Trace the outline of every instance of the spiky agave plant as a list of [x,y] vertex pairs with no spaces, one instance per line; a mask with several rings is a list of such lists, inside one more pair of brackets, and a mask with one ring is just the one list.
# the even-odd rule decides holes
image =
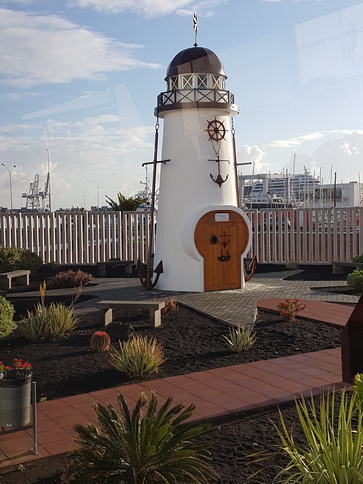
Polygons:
[[[264,450],[250,455],[251,463],[268,463],[270,458],[279,454],[287,456],[287,464],[279,470],[274,482],[286,484],[361,484],[363,480],[363,411],[357,399],[358,394],[344,389],[339,393],[333,391],[314,400],[313,394],[310,399],[303,398],[295,401],[296,411],[296,420],[295,424],[302,432],[299,444],[295,439],[293,429],[289,429],[282,413],[279,409],[279,424],[272,423],[277,431],[280,443],[268,450]],[[266,467],[261,467],[258,471],[248,477],[252,478],[263,471]]]
[[234,329],[230,327],[229,333],[229,337],[224,335],[223,337],[226,341],[227,346],[233,351],[238,352],[244,351],[249,349],[255,344],[256,340],[256,334],[252,328],[248,328],[243,326],[240,326]]
[[163,348],[157,341],[155,337],[150,339],[141,335],[134,335],[129,338],[129,340],[124,342],[119,341],[119,349],[112,348],[110,355],[111,363],[116,370],[127,373],[131,377],[147,377],[157,372],[160,365],[165,361]]
[[50,340],[57,340],[65,336],[75,329],[78,323],[78,318],[76,315],[75,310],[71,307],[67,307],[62,303],[51,303],[48,307],[39,302],[35,307],[33,311],[27,311],[27,316],[24,317],[19,325],[19,329],[25,337],[33,341]]
[[289,483],[350,484],[363,483],[363,434],[362,430],[363,420],[363,413],[361,407],[356,404],[355,394],[351,395],[343,389],[340,396],[340,403],[335,401],[337,395],[334,391],[326,396],[322,397],[317,407],[312,397],[310,402],[303,399],[296,402],[297,417],[305,436],[305,443],[300,446],[296,444],[280,412],[280,420],[281,428],[277,428],[281,444],[280,448],[288,455],[289,463],[279,472],[278,479],[282,477],[282,482]]
[[192,415],[195,406],[191,405],[186,409],[180,404],[171,407],[172,396],[158,409],[158,399],[155,392],[152,392],[150,402],[142,418],[142,411],[147,401],[146,395],[141,394],[132,412],[130,410],[122,394],[118,393],[119,414],[111,404],[104,406],[98,403],[94,406],[101,429],[93,425],[75,425],[78,436],[75,441],[81,446],[70,455],[70,463],[65,475],[68,483],[79,483],[90,482],[108,484],[154,484],[159,483],[172,484],[208,484],[214,482],[217,476],[210,464],[210,455],[208,449],[212,443],[199,439],[209,428],[209,424],[189,424],[184,422]]

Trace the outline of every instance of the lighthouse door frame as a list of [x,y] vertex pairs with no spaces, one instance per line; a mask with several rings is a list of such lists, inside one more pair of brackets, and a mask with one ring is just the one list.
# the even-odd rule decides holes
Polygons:
[[227,206],[207,211],[200,217],[195,226],[194,233],[194,241],[197,251],[203,260],[203,280],[204,291],[213,291],[233,289],[238,289],[244,287],[243,264],[243,258],[249,249],[251,241],[251,229],[249,221],[244,213],[235,207]]

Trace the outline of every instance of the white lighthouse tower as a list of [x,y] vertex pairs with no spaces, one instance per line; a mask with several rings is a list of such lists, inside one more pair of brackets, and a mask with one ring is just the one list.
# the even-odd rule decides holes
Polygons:
[[166,78],[167,90],[159,95],[155,115],[164,119],[162,153],[162,160],[169,160],[161,166],[154,266],[162,260],[163,270],[156,286],[159,290],[194,291],[198,292],[242,288],[245,284],[243,265],[243,259],[249,249],[251,241],[251,230],[250,223],[244,212],[238,207],[237,168],[231,118],[239,113],[232,94],[226,88],[226,77],[222,64],[214,52],[196,45],[178,53],[168,67]]

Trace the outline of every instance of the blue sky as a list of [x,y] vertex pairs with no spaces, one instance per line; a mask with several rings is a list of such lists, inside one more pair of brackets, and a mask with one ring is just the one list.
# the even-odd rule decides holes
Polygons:
[[[21,197],[39,173],[40,189],[45,185],[49,152],[50,156],[52,208],[79,206],[105,205],[105,195],[115,198],[118,191],[130,197],[143,188],[140,181],[145,181],[145,171],[141,164],[152,159],[155,118],[153,112],[158,94],[166,89],[164,80],[167,66],[178,52],[193,45],[194,37],[192,17],[196,12],[199,21],[198,44],[214,51],[223,63],[228,78],[227,87],[234,95],[240,110],[235,122],[239,162],[255,161],[255,172],[293,171],[293,159],[296,152],[295,172],[302,172],[304,166],[328,183],[335,171],[339,181],[363,180],[363,3],[355,0],[140,0],[18,0],[8,1],[0,0],[0,162],[11,168],[13,207],[18,208],[26,202]],[[0,164],[0,206],[10,206],[9,172]],[[243,167],[243,174],[250,174],[253,167]]]

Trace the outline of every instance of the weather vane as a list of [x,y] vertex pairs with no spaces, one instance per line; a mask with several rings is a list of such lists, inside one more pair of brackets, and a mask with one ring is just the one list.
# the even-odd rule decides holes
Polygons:
[[193,19],[194,38],[195,42],[194,43],[194,47],[196,47],[198,46],[197,42],[198,24],[199,24],[198,19],[196,14],[194,14]]

